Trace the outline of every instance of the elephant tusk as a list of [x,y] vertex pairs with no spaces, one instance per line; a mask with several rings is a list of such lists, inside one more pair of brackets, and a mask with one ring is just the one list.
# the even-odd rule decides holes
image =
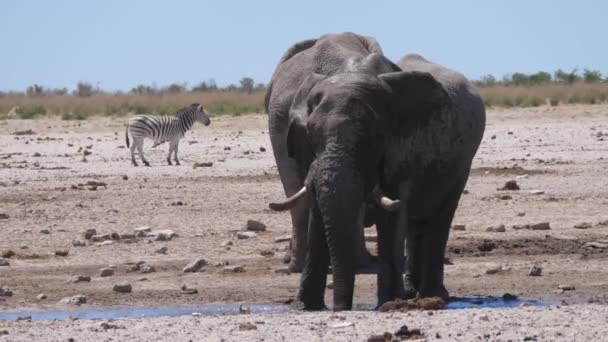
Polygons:
[[393,200],[383,194],[382,190],[380,190],[379,186],[376,186],[373,191],[373,195],[376,202],[380,207],[390,212],[398,211],[401,205],[401,201],[397,199],[398,200]]
[[299,191],[284,201],[275,203],[274,202],[269,204],[269,208],[275,211],[285,211],[290,209],[294,207],[299,199],[305,195],[307,191],[306,186],[303,186]]

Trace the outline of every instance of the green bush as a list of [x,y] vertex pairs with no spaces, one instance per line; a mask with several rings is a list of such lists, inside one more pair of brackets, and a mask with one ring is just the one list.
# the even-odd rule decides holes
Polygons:
[[81,108],[69,112],[65,112],[62,116],[62,120],[85,120],[92,116],[92,113]]
[[549,101],[550,105],[554,107],[559,105],[559,99],[554,97],[550,98]]
[[46,110],[43,106],[39,105],[34,105],[36,106],[29,106],[19,107],[16,111],[17,116],[21,119],[32,119],[38,116],[46,114]]
[[181,108],[174,104],[163,104],[158,107],[154,110],[154,114],[165,116],[172,116]]
[[112,105],[106,105],[105,114],[109,116],[121,116],[127,113],[123,110],[119,107]]
[[127,112],[131,112],[137,114],[146,114],[151,113],[150,108],[142,104],[136,103],[132,103],[134,104],[127,104],[126,108],[127,110]]

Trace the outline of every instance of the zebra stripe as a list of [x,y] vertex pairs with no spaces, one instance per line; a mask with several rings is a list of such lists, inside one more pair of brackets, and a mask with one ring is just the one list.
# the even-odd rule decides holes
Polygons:
[[143,155],[143,142],[145,138],[153,139],[155,146],[167,141],[170,142],[169,154],[167,158],[168,163],[171,165],[170,154],[174,152],[176,165],[180,165],[177,156],[177,152],[179,141],[192,126],[197,121],[207,126],[210,124],[210,120],[204,111],[202,105],[195,103],[177,111],[174,117],[146,115],[139,115],[131,118],[127,124],[126,135],[126,139],[127,147],[129,147],[129,132],[133,140],[133,145],[131,146],[132,162],[137,167],[134,154],[137,149],[144,164],[149,165]]

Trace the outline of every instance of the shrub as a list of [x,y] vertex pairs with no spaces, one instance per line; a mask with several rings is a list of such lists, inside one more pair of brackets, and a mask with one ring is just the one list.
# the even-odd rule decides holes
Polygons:
[[559,105],[559,99],[555,97],[551,97],[549,100],[550,105],[554,107]]
[[93,87],[90,83],[84,82],[78,82],[77,85],[77,89],[75,90],[75,94],[80,97],[89,97],[93,95],[94,91],[93,92]]
[[62,116],[62,120],[85,120],[92,116],[92,113],[82,108],[79,108],[69,112],[65,112]]
[[138,103],[134,103],[130,104],[127,104],[126,109],[127,107],[127,112],[130,112],[136,114],[146,114],[151,113],[150,108],[142,104]]
[[174,104],[162,104],[154,110],[154,113],[158,115],[169,116],[175,115],[176,112],[181,108]]
[[31,106],[27,106],[19,107],[16,111],[17,116],[21,119],[32,119],[38,116],[47,114],[46,113],[46,108],[40,105],[35,105]]

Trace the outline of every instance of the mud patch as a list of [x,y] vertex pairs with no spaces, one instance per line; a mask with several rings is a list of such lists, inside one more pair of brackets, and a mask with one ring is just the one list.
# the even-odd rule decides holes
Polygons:
[[440,310],[446,308],[446,303],[442,298],[438,297],[430,297],[426,298],[417,298],[405,300],[398,299],[396,300],[387,302],[381,305],[378,311],[382,312],[399,311],[422,310]]

